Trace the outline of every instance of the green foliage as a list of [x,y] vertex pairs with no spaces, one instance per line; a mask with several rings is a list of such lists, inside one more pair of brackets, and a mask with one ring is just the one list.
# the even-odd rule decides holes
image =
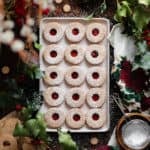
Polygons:
[[136,6],[138,7],[135,7],[133,15],[133,21],[134,21],[137,28],[141,33],[142,31],[146,25],[150,22],[150,10],[148,10],[141,6]]
[[[126,26],[127,25],[131,27],[130,29],[132,30],[133,35],[138,38],[139,33],[141,33],[146,25],[149,23],[150,19],[150,10],[148,6],[150,5],[150,0],[123,0],[125,1],[121,1],[120,4],[117,0],[117,9],[116,13],[114,17],[116,21],[121,22]],[[130,34],[131,32],[131,31],[129,32]]]
[[23,90],[24,89],[19,88],[15,80],[13,79],[8,79],[1,81],[0,88],[0,109],[3,109],[12,108],[18,103],[22,104],[24,103]]
[[31,97],[30,95],[30,100],[25,100],[27,101],[26,104],[27,102],[27,107],[25,107],[21,110],[20,115],[22,120],[25,121],[29,120],[30,119],[35,117],[35,115],[39,109],[41,105],[42,101],[41,103],[41,95],[39,93],[35,92],[34,91]]
[[40,50],[42,47],[42,45],[36,42],[35,41],[34,46],[37,50]]
[[111,148],[111,150],[119,150],[121,149],[117,146],[110,146]]
[[135,99],[135,101],[140,102],[142,98],[143,94],[144,93],[138,93],[133,90],[126,87],[126,89],[125,87],[122,91],[123,93],[123,97],[125,100],[130,102],[131,100]]
[[38,139],[43,141],[45,142],[49,142],[49,138],[46,132],[46,125],[44,121],[43,116],[41,114],[37,114],[36,118],[27,120],[28,121],[23,122],[23,124],[17,124],[14,131],[14,136],[24,137],[25,136],[30,137],[34,139]]
[[40,70],[39,66],[35,65],[30,66],[26,65],[24,67],[24,73],[32,79],[40,79],[43,75],[42,71]]
[[144,6],[149,6],[150,4],[150,0],[138,0],[138,3],[141,4],[146,5]]
[[73,140],[71,137],[71,135],[65,132],[63,132],[59,130],[58,133],[59,137],[58,141],[59,139],[59,142],[61,145],[63,149],[64,150],[78,150],[77,145]]
[[133,70],[136,70],[137,68],[141,68],[147,71],[148,70],[150,69],[150,54],[149,49],[145,41],[139,41],[136,43],[138,50],[138,51],[135,57],[135,60],[133,64]]
[[130,4],[126,1],[122,1],[120,5],[120,3],[117,3],[117,10],[115,16],[115,20],[121,22],[123,18],[131,15],[132,11],[130,7]]
[[107,7],[106,0],[103,0],[103,1],[100,6],[97,7],[90,15],[85,18],[85,20],[91,20],[92,19],[94,15],[103,14],[107,9]]
[[115,79],[117,81],[119,81],[120,74],[120,70],[118,68],[114,73],[113,71],[112,78]]

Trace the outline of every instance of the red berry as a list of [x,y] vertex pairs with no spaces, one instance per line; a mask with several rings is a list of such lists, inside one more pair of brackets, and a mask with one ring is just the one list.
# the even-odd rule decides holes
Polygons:
[[17,104],[16,107],[16,111],[21,111],[23,107],[21,104]]
[[47,9],[42,10],[42,14],[44,15],[48,15],[50,13],[50,9],[49,8],[45,8]]

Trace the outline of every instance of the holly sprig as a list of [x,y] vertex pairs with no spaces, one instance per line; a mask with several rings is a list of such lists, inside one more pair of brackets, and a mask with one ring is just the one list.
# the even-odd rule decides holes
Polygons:
[[137,68],[141,68],[147,71],[148,70],[150,69],[150,61],[149,63],[150,57],[150,47],[147,41],[145,40],[149,40],[149,36],[147,34],[145,39],[144,37],[143,39],[143,33],[145,29],[149,27],[147,27],[150,22],[150,0],[124,0],[120,2],[117,0],[117,8],[116,13],[114,17],[116,21],[121,22],[125,27],[125,29],[123,33],[127,34],[135,39],[135,43],[137,48],[137,53],[136,53],[133,65],[133,70],[136,70]]

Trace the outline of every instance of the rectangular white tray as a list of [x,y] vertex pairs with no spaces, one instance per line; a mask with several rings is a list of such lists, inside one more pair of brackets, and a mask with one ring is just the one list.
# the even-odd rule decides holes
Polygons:
[[[79,22],[86,26],[90,23],[93,22],[98,22],[103,23],[106,25],[107,29],[107,35],[105,39],[101,43],[105,45],[107,53],[106,59],[102,65],[102,66],[106,67],[107,71],[107,79],[106,84],[105,82],[107,96],[106,101],[102,107],[106,112],[107,121],[106,122],[101,128],[97,129],[93,129],[89,128],[85,125],[85,126],[79,129],[71,129],[66,126],[66,124],[64,124],[61,128],[65,130],[69,130],[71,132],[105,132],[109,130],[110,124],[109,104],[109,62],[109,43],[107,39],[108,33],[109,35],[109,30],[110,24],[108,19],[102,18],[94,18],[90,20],[86,20],[85,18],[70,18],[66,17],[68,18],[45,18],[41,20],[40,25],[40,44],[42,45],[42,49],[40,51],[40,69],[43,71],[48,67],[43,60],[43,57],[42,57],[44,46],[48,45],[47,44],[44,39],[43,41],[42,32],[44,28],[44,24],[48,23],[49,22],[57,22],[61,24],[64,29],[68,23],[73,22]],[[89,44],[89,42],[84,38],[81,42],[77,43],[77,44],[82,46],[84,48],[88,46]],[[64,47],[68,46],[69,44],[69,42],[64,38],[57,44],[59,44]],[[42,78],[40,81],[40,91],[44,91],[48,86],[47,86],[44,84]],[[88,67],[88,65],[85,61],[85,60],[81,63],[80,68],[81,66],[83,70],[87,71],[87,70],[90,65]],[[40,110],[40,112],[45,113],[48,109],[47,105],[44,102]],[[67,68],[72,65],[68,65],[64,60],[63,62],[59,64],[60,67]],[[65,103],[60,106],[62,108],[65,113],[68,109],[68,105],[67,107]],[[64,83],[59,86],[67,90],[71,88]],[[90,88],[84,83],[81,87],[86,91]],[[84,104],[82,108],[83,111],[85,111],[90,108],[86,105],[88,104]],[[51,132],[55,132],[58,130],[54,129],[47,128],[47,131]]]

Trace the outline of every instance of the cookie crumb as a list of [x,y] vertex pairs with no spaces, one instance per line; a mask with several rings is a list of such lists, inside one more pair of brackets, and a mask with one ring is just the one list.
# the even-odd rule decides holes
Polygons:
[[53,1],[57,4],[60,4],[64,1],[62,0],[55,0]]
[[66,13],[71,11],[71,6],[69,4],[65,4],[63,7],[63,11],[66,12]]
[[97,145],[99,142],[98,138],[96,137],[92,137],[90,140],[91,145]]
[[3,66],[1,70],[2,73],[5,74],[9,74],[10,70],[11,69],[7,66]]

